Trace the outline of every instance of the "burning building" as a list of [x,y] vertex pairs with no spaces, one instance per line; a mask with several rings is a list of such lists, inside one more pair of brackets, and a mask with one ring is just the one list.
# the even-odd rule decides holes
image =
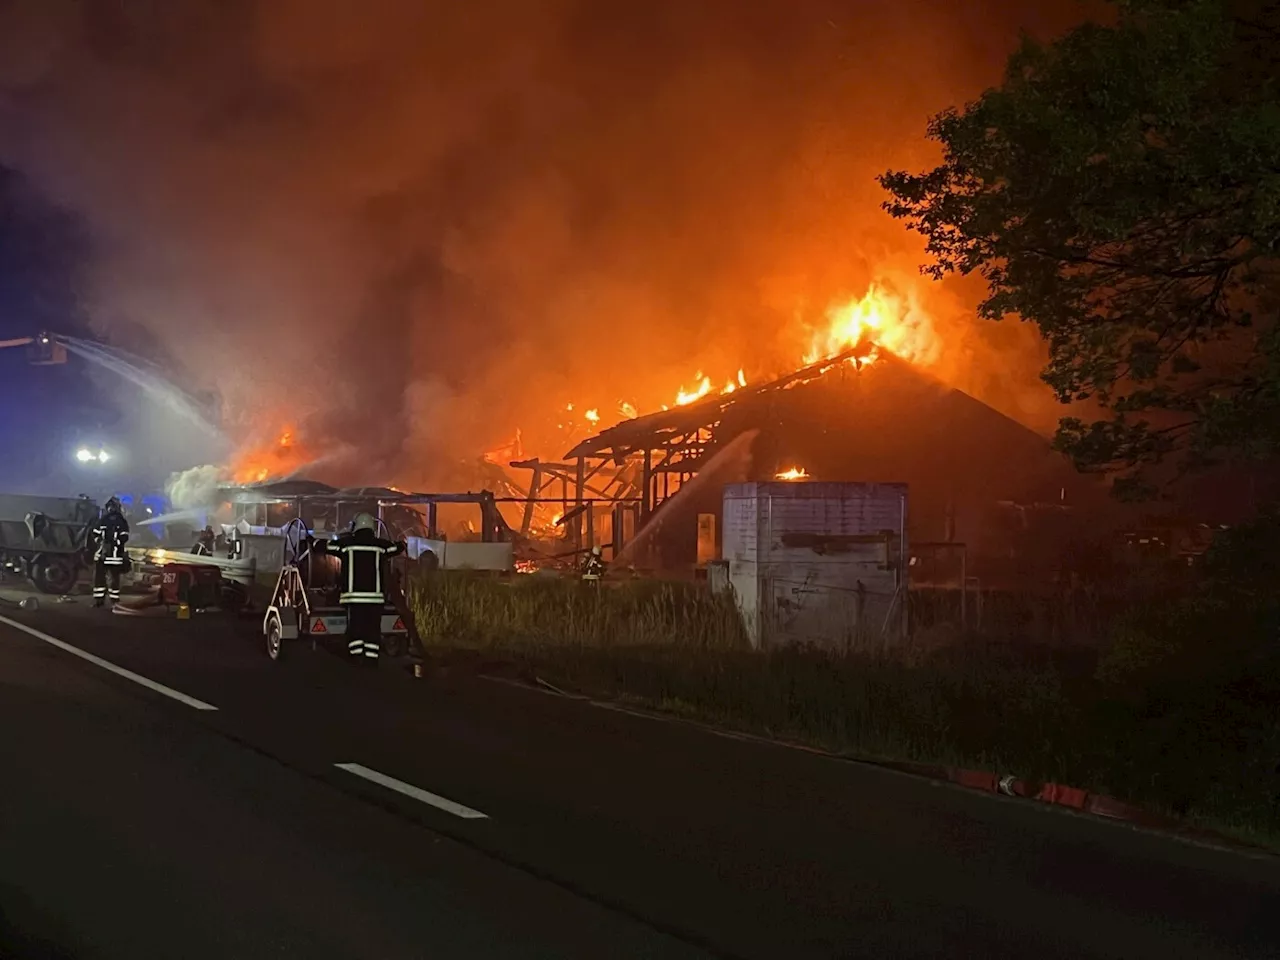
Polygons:
[[[1032,555],[1051,561],[1069,538],[1075,511],[1099,518],[1110,509],[1104,488],[1092,478],[1079,475],[1040,435],[960,391],[947,386],[896,355],[865,342],[769,382],[734,389],[623,422],[579,442],[560,461],[520,460],[512,465],[533,471],[532,496],[536,499],[558,483],[573,523],[570,535],[578,545],[612,538],[616,550],[642,528],[659,529],[646,562],[667,568],[692,567],[697,555],[697,515],[719,514],[724,483],[780,479],[906,483],[911,490],[910,537],[922,546],[961,545],[994,576],[999,565],[1026,567]],[[710,470],[715,482],[697,482]]]

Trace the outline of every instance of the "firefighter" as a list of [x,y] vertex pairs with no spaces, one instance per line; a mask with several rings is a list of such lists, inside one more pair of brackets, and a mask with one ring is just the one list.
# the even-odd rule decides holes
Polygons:
[[602,548],[597,545],[592,547],[584,566],[582,576],[584,582],[597,582],[605,575],[606,565],[602,558]]
[[107,501],[102,514],[89,530],[89,547],[94,560],[94,580],[93,585],[94,607],[102,607],[109,596],[113,605],[120,600],[120,578],[128,563],[125,545],[129,538],[129,526],[125,518],[119,499],[113,496]]
[[315,540],[313,546],[322,554],[337,554],[341,559],[339,603],[346,609],[348,652],[351,658],[375,667],[380,653],[381,618],[386,601],[384,561],[404,551],[406,545],[377,537],[375,518],[363,512],[354,519],[350,531],[331,541]]
[[212,556],[214,552],[216,543],[216,537],[212,527],[207,525],[199,535],[190,552],[194,555]]

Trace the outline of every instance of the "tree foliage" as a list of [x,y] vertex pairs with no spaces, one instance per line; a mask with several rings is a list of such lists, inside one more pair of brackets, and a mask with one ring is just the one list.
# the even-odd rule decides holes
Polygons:
[[1062,419],[1056,442],[1083,469],[1114,473],[1119,491],[1150,491],[1157,462],[1188,469],[1232,455],[1272,456],[1280,446],[1280,335],[1277,331],[1277,245],[1280,240],[1280,101],[1277,97],[1280,3],[1219,0],[1130,0],[1118,3],[1111,25],[1085,24],[1050,45],[1026,39],[1008,63],[1003,83],[961,109],[949,109],[931,119],[927,133],[943,147],[943,163],[922,174],[889,171],[879,179],[891,197],[884,207],[926,238],[932,275],[981,273],[990,286],[978,312],[990,320],[1015,315],[1038,324],[1051,352],[1043,377],[1062,401],[1092,400],[1107,416],[1096,422]]

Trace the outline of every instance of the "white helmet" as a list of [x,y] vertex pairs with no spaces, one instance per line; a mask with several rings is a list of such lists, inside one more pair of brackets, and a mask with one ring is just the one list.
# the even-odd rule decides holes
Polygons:
[[354,531],[365,530],[376,531],[377,525],[375,518],[371,515],[367,513],[361,513],[355,517],[352,527]]
[[591,551],[592,555],[598,557],[602,555],[602,550],[601,546],[597,545],[592,547]]

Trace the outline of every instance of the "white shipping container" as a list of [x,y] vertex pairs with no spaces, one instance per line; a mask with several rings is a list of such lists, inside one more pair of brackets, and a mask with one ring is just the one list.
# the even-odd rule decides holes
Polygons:
[[867,649],[900,639],[905,623],[907,485],[896,483],[769,482],[727,485],[724,492],[722,557],[728,566],[728,579],[753,646],[761,649],[792,644],[812,644],[835,650]]

